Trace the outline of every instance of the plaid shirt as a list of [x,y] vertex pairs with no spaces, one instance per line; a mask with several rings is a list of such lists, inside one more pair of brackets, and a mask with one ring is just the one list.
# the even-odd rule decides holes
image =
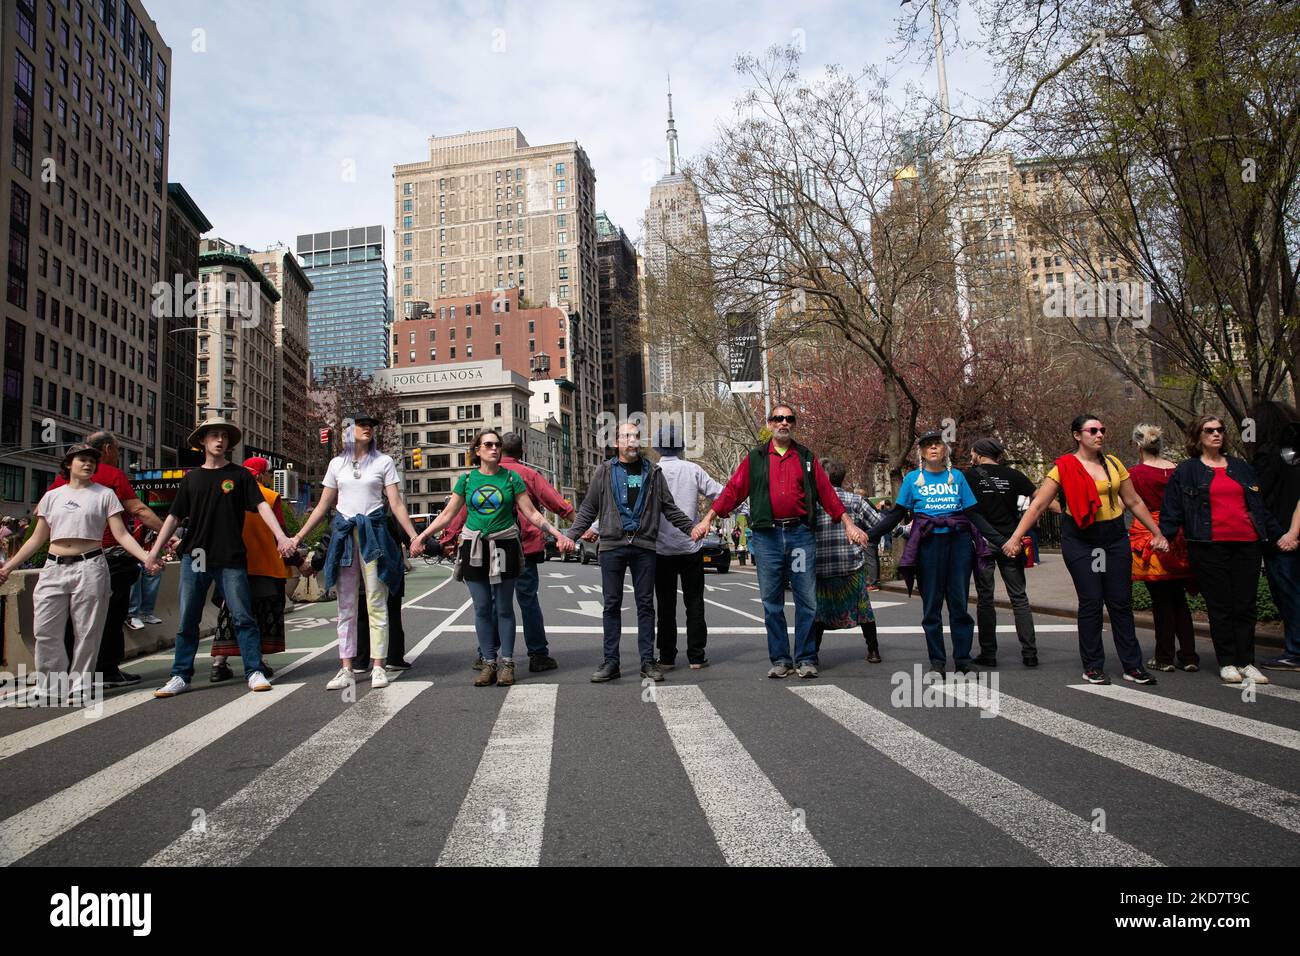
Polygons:
[[[862,550],[849,542],[845,528],[841,522],[833,521],[828,513],[819,506],[817,511],[816,532],[816,576],[820,578],[836,577],[850,574],[863,566],[864,555]],[[865,498],[836,486],[835,491],[846,511],[858,527],[866,532],[880,522],[881,516]]]

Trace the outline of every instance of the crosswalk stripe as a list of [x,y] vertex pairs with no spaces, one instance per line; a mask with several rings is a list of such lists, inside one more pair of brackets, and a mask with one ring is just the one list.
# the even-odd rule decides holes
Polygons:
[[188,831],[147,861],[146,866],[234,866],[243,862],[329,778],[404,707],[433,684],[429,682],[408,681],[368,693],[207,815],[202,829]]
[[550,777],[558,684],[536,684],[511,687],[502,706],[473,779],[437,861],[438,866],[537,866],[540,862]]
[[830,866],[833,862],[806,827],[798,825],[800,817],[763,772],[697,686],[655,687],[654,697],[673,744],[724,858],[731,866]]
[[[547,623],[546,630],[547,634],[603,634],[603,626],[556,624]],[[709,635],[766,634],[766,628],[762,626],[719,626],[708,624]],[[877,634],[915,636],[924,636],[924,630],[919,626],[879,626]],[[1076,625],[1051,625],[1035,624],[1036,633],[1071,632],[1077,631]],[[476,633],[475,625],[452,625],[438,628],[436,633]],[[1014,625],[998,626],[998,632],[1014,633]],[[830,636],[838,633],[857,635],[860,631],[827,631]],[[796,632],[794,627],[787,627],[787,634],[793,636]],[[523,634],[522,625],[517,625],[516,634]],[[625,633],[632,633],[629,625],[625,625]],[[469,602],[459,610],[469,606]],[[944,633],[949,633],[946,627]]]
[[0,866],[7,866],[40,848],[167,771],[292,693],[303,684],[280,686],[268,693],[249,692],[56,794],[0,822]]
[[1160,866],[1159,861],[1106,832],[1094,832],[1089,822],[982,765],[951,750],[835,686],[791,688],[792,692],[895,762],[984,819],[1051,865],[1122,866]]
[[1300,731],[1295,730],[1151,693],[1112,685],[1086,685],[1067,685],[1073,689],[1178,717],[1294,750],[1300,750]]
[[0,761],[74,731],[93,725],[97,721],[129,709],[152,698],[152,690],[139,690],[110,698],[104,701],[98,715],[90,710],[78,710],[43,722],[37,725],[8,735],[0,739]]
[[338,645],[339,640],[335,639],[276,670],[274,679],[277,683],[286,675],[315,659]]
[[[1291,701],[1300,701],[1300,689],[1273,684],[1260,684],[1252,681],[1254,693],[1264,696],[1275,697]],[[1245,684],[1220,684],[1220,686],[1228,688],[1240,694]]]
[[[428,634],[415,645],[407,654],[408,663],[414,663],[441,634],[452,629],[451,622],[460,616],[472,603],[472,598],[467,600],[441,622]],[[522,626],[517,630],[522,634]],[[474,629],[471,625],[468,630],[473,631]]]
[[944,692],[985,708],[992,706],[998,716],[1089,753],[1112,760],[1130,769],[1155,777],[1300,834],[1300,799],[1296,794],[1180,754],[1054,712],[1018,699],[999,691],[991,695],[986,688],[967,685],[945,685]]

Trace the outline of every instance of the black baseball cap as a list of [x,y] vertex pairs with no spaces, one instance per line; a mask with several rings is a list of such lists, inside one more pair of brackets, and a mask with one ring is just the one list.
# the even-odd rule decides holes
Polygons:
[[934,442],[946,443],[943,437],[943,433],[937,429],[930,429],[921,434],[918,438],[916,442],[917,447],[923,447]]

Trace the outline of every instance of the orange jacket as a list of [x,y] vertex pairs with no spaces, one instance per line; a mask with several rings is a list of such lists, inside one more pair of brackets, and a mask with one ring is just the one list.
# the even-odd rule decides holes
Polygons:
[[[259,576],[284,579],[288,577],[287,568],[277,549],[275,538],[258,513],[248,513],[245,517],[242,535],[247,553],[247,573],[251,576]],[[283,530],[285,526],[281,497],[277,492],[258,483],[265,502],[270,505]]]

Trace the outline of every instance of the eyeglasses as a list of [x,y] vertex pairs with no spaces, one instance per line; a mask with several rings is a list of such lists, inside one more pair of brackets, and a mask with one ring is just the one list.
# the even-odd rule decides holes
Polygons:
[[770,422],[778,424],[784,422],[788,423],[792,425],[796,423],[796,416],[792,415],[787,416],[779,415],[774,415],[769,418]]
[[480,443],[480,447],[489,449],[494,448],[500,447],[501,443],[498,441],[484,441]]
[[1202,434],[1221,434],[1225,433],[1225,426],[1206,426],[1202,428]]
[[1097,435],[1099,434],[1104,436],[1106,433],[1106,428],[1103,426],[1095,426],[1081,429],[1082,432],[1092,435]]

